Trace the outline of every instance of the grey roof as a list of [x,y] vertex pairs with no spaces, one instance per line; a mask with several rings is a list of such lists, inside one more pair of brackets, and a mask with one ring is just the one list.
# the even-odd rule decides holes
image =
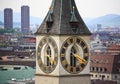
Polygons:
[[[91,34],[84,22],[79,14],[79,12],[78,11],[75,3],[74,0],[53,0],[50,8],[45,18],[35,34],[36,35],[46,34],[59,35],[91,35]],[[76,29],[75,31],[73,30]]]

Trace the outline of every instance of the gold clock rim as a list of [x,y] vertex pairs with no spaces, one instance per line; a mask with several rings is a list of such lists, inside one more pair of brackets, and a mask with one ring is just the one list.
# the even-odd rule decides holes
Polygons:
[[[37,62],[39,67],[44,73],[50,73],[54,71],[58,63],[58,48],[57,45],[54,39],[52,37],[49,36],[49,37],[44,37],[40,41],[37,48]],[[57,52],[54,52],[55,57],[54,58],[55,61],[56,61],[56,64],[54,66],[50,67],[43,64],[42,59],[41,59],[41,53],[39,53],[39,55],[38,55],[38,52],[41,52],[43,45],[47,44],[44,42],[43,41],[45,41],[47,39],[47,40],[50,39],[51,41],[54,42],[54,43],[56,47],[55,48],[53,47],[55,51],[57,49]],[[44,68],[48,69],[49,68],[50,70],[49,71],[45,71]],[[42,43],[43,42],[43,43],[41,47],[39,47],[40,43]],[[41,49],[38,49],[41,48]],[[52,45],[52,43],[51,44]],[[40,51],[39,50],[40,50]],[[50,68],[51,68],[51,69]]]
[[[64,42],[61,47],[60,52],[60,60],[63,67],[67,72],[74,74],[81,73],[79,72],[83,71],[83,69],[87,66],[89,59],[89,49],[86,43],[81,37],[75,36],[71,36],[73,37],[68,37]],[[63,47],[66,42],[70,39],[72,38],[74,42],[75,41],[76,43],[75,39],[78,39],[85,43],[85,46],[87,46],[86,49],[87,47],[87,55],[85,56],[85,52],[83,56],[85,57],[87,56],[88,58],[86,61],[88,62],[86,63],[84,68],[80,69],[82,68],[78,68],[81,70],[72,72],[71,73],[70,69],[67,68],[70,67],[71,67],[70,64],[69,65],[66,59],[65,54],[63,56],[62,51]],[[81,67],[81,64],[77,65],[76,67],[72,67],[73,69],[79,67]],[[65,64],[63,63],[66,63],[62,61],[62,57],[64,57],[64,58],[67,63]],[[68,64],[68,66],[66,69],[65,65]],[[79,45],[83,50],[83,47],[81,47],[80,43]],[[70,45],[70,44],[69,43],[69,45]],[[67,48],[66,47],[66,49],[67,49]],[[66,50],[65,49],[65,51],[66,51]]]

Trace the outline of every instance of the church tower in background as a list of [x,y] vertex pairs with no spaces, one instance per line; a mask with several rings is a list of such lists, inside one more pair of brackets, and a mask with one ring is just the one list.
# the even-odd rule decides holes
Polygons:
[[91,84],[90,81],[90,71],[89,66],[90,68],[89,42],[89,38],[91,34],[81,17],[78,11],[74,0],[52,0],[52,3],[50,8],[46,16],[36,33],[35,32],[36,38],[36,67],[35,84]]

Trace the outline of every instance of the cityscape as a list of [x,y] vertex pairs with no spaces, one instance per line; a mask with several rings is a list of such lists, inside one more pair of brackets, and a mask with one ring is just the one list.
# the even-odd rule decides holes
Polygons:
[[[43,21],[43,22],[39,18],[40,24],[32,24],[32,26],[31,27],[30,18],[31,18],[30,13],[30,7],[27,5],[22,5],[21,7],[21,11],[20,16],[21,14],[20,24],[18,25],[14,28],[13,15],[13,9],[11,8],[6,8],[3,10],[4,14],[4,21],[3,23],[0,19],[0,76],[1,74],[0,80],[0,84],[38,84],[38,79],[39,81],[41,77],[46,78],[46,76],[51,77],[57,77],[57,75],[60,75],[60,77],[66,77],[70,76],[71,78],[74,77],[78,78],[82,71],[82,76],[86,76],[86,77],[87,83],[83,83],[84,80],[78,80],[80,81],[84,84],[90,83],[91,84],[120,84],[120,19],[120,15],[110,15],[106,15],[106,17],[110,16],[112,20],[110,24],[106,22],[102,24],[106,19],[106,18],[99,23],[95,23],[96,19],[89,21],[84,18],[83,19],[84,22],[78,20],[82,18],[77,14],[75,7],[70,5],[70,7],[71,14],[66,15],[66,17],[61,15],[61,23],[57,23],[58,17],[59,16],[55,13],[59,13],[59,10],[53,8],[55,7],[52,6],[56,6],[55,2],[53,0],[51,8],[49,10],[47,15]],[[79,45],[84,46],[83,47],[83,50],[80,47],[80,51],[83,51],[85,52],[83,52],[87,57],[88,52],[84,50],[87,48],[83,44],[79,44],[78,41],[79,40],[83,39],[86,45],[89,45],[89,61],[85,58],[85,61],[88,61],[88,66],[87,64],[85,68],[85,71],[80,69],[80,72],[78,68],[74,69],[73,72],[67,68],[67,70],[59,71],[60,73],[56,75],[57,71],[59,68],[55,66],[60,63],[56,61],[60,59],[61,62],[65,61],[64,59],[70,59],[70,63],[70,67],[74,66],[74,68],[78,66],[79,61],[75,62],[77,58],[63,58],[63,56],[57,57],[56,55],[58,51],[56,47],[59,45],[59,41],[58,42],[57,36],[61,36],[58,38],[62,38],[60,41],[65,41],[67,42],[63,42],[63,48],[60,48],[60,52],[63,54],[65,51],[69,53],[70,51],[74,51],[74,54],[69,56],[73,56],[79,51]],[[37,52],[42,52],[44,51],[48,54],[48,58],[44,58]],[[60,30],[58,33],[56,24],[61,24]],[[68,39],[64,40],[65,38],[69,37],[70,35],[74,42],[72,45],[72,41]],[[63,9],[63,14],[67,14],[68,10],[67,9]],[[65,70],[67,66],[64,66],[64,63],[61,63],[59,67],[63,66]],[[67,20],[71,20],[69,22],[70,25],[65,26]],[[86,36],[89,36],[90,41],[86,40]],[[68,46],[69,45],[74,47],[65,47],[68,42]],[[67,2],[65,2],[63,7],[67,7],[70,8],[66,6]],[[79,31],[79,27],[85,28],[87,29],[80,29]],[[85,65],[81,64],[81,67],[84,67]],[[87,81],[89,77],[90,75],[90,81]],[[65,83],[59,83],[62,84],[67,83],[65,82],[67,81],[62,81]],[[39,67],[42,67],[40,71],[39,72]],[[55,79],[51,78],[50,82]],[[41,80],[42,83],[44,83],[44,80]],[[71,2],[69,3],[71,3],[75,5],[75,3]],[[71,29],[67,29],[67,27],[70,27]],[[55,52],[55,57],[51,57],[53,56]],[[118,20],[113,19],[113,18],[114,17]],[[56,0],[56,4],[57,2],[59,0]],[[40,62],[45,62],[43,64]],[[38,41],[41,39],[41,42]],[[60,45],[62,46],[62,42],[61,43]],[[94,23],[92,26],[92,22]],[[39,63],[41,64],[37,64],[37,62]],[[89,74],[89,76],[85,74]],[[44,55],[43,53],[40,54]],[[51,59],[54,58],[55,60]],[[71,62],[72,59],[73,62]],[[65,37],[63,36],[66,35]],[[41,49],[43,48],[44,50]],[[45,67],[47,66],[48,68]],[[53,71],[55,70],[56,72]],[[79,83],[74,83],[77,84]]]

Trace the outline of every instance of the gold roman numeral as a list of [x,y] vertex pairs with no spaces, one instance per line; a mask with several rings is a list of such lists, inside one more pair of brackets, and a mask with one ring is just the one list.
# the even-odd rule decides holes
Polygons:
[[73,39],[74,44],[75,43],[77,42],[77,38],[75,36]]
[[89,56],[89,53],[84,53],[84,56]]

